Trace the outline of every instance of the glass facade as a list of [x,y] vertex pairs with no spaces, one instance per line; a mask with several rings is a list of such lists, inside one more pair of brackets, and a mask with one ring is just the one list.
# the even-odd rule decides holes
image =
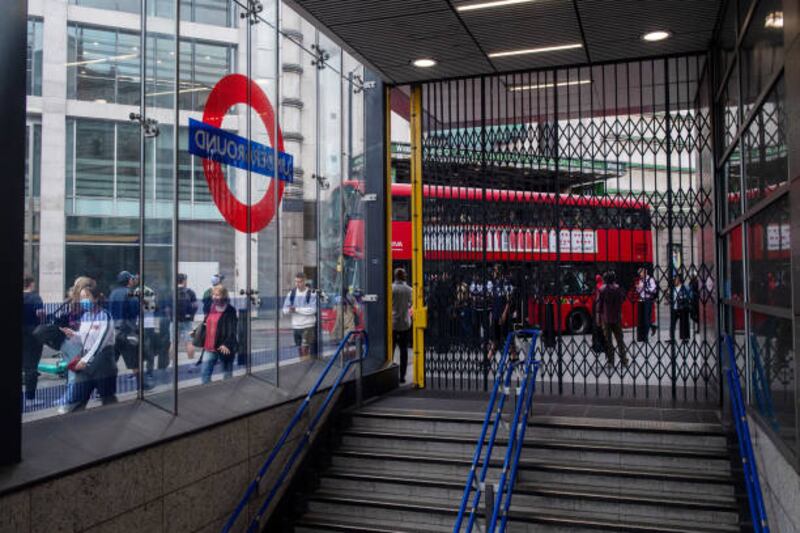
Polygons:
[[717,103],[721,118],[719,138],[723,140],[725,159],[719,162],[718,175],[724,184],[720,213],[720,243],[723,253],[722,330],[733,337],[739,369],[752,411],[795,458],[800,454],[798,447],[798,399],[796,395],[797,360],[794,355],[791,249],[790,181],[787,152],[787,125],[783,38],[783,3],[779,0],[758,0],[754,2],[739,0],[738,11],[732,7],[737,3],[730,1],[718,41],[720,55],[728,58],[730,67],[722,69]]
[[[24,421],[138,397],[175,412],[180,389],[247,374],[280,387],[280,372],[314,373],[348,331],[364,326],[368,311],[361,301],[365,280],[363,218],[357,175],[350,175],[351,160],[364,157],[364,92],[355,93],[350,74],[364,75],[364,68],[289,7],[266,2],[259,18],[235,31],[235,5],[227,0],[181,0],[179,22],[174,0],[150,1],[144,22],[138,0],[70,0],[77,7],[56,15],[33,13],[28,23],[28,95],[51,97],[48,107],[29,100],[27,138],[25,268],[35,281],[45,309],[39,320],[50,329],[69,328],[75,333],[41,345],[31,334],[24,341],[42,349],[36,365],[27,362],[23,404]],[[97,372],[75,367],[91,340],[85,330],[96,321],[108,323],[114,333],[86,363]],[[220,143],[200,154],[198,128]],[[309,42],[325,50],[327,58],[322,66],[308,51]],[[210,319],[218,332],[204,342],[199,333]],[[260,166],[245,156],[246,150],[264,154]],[[378,168],[373,179],[383,180]]]

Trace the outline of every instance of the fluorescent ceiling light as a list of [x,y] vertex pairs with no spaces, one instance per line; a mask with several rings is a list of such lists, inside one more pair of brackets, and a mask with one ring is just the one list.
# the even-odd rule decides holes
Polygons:
[[574,44],[570,44],[529,49],[514,50],[512,51],[496,52],[488,54],[488,58],[496,58],[520,55],[543,53],[581,48],[584,46],[578,42]]
[[438,63],[434,60],[429,58],[421,58],[413,61],[412,64],[417,67],[423,68],[427,68],[435,66]]
[[477,10],[497,7],[501,7],[520,4],[530,3],[536,0],[496,0],[492,1],[484,2],[456,6],[456,10],[460,12]]
[[663,40],[669,38],[671,35],[671,33],[667,31],[653,31],[643,35],[642,39],[649,42],[655,42]]
[[522,91],[546,89],[557,87],[563,87],[583,85],[592,83],[592,80],[572,80],[567,82],[547,83],[528,85],[510,86],[509,91]]
[[765,19],[764,27],[771,29],[780,29],[784,27],[783,12],[781,11],[776,11],[774,12],[770,12]]

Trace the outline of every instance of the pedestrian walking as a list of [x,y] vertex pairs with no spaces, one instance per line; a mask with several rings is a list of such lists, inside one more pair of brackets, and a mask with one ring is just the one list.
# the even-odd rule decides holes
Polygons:
[[298,357],[304,359],[308,357],[311,351],[311,347],[316,345],[316,327],[317,297],[313,290],[306,285],[306,278],[304,272],[298,272],[295,277],[295,287],[286,295],[282,311],[284,315],[290,317],[295,345],[298,351]]
[[23,351],[22,364],[24,377],[25,399],[27,403],[33,404],[35,400],[39,373],[38,366],[42,356],[43,344],[33,334],[34,330],[40,325],[44,316],[44,306],[41,298],[37,291],[34,277],[26,275],[23,281]]
[[621,317],[622,305],[626,297],[625,292],[617,283],[616,275],[613,271],[609,271],[603,276],[604,286],[600,291],[597,303],[597,314],[605,337],[607,360],[609,366],[614,366],[614,345],[612,340],[616,340],[616,349],[619,354],[622,365],[626,367],[629,363],[626,352],[621,325]]
[[74,375],[73,379],[68,381],[66,399],[59,409],[59,414],[84,408],[96,389],[103,405],[117,402],[116,393],[117,367],[115,353],[115,329],[112,317],[103,307],[102,295],[95,285],[87,285],[79,293],[79,301],[82,312],[78,331],[63,326],[61,330],[67,338],[76,342],[80,347],[80,351],[69,361],[68,368]]
[[392,285],[392,316],[393,340],[392,355],[394,352],[395,348],[399,348],[400,365],[400,382],[404,383],[407,370],[408,360],[408,348],[411,343],[411,322],[410,311],[412,303],[413,294],[413,290],[406,282],[406,274],[405,270],[401,268],[397,268],[394,273],[394,281]]
[[652,274],[651,267],[643,267],[639,269],[639,276],[635,287],[638,300],[637,342],[646,342],[649,335],[655,334],[657,328],[653,323],[653,308],[658,296],[658,286]]
[[209,311],[204,318],[203,326],[198,329],[200,337],[195,342],[204,348],[198,364],[202,363],[201,384],[210,383],[215,365],[220,361],[223,372],[223,379],[230,379],[233,375],[233,364],[238,347],[237,330],[237,316],[235,308],[230,304],[229,291],[221,284],[212,288],[210,296],[211,300]]

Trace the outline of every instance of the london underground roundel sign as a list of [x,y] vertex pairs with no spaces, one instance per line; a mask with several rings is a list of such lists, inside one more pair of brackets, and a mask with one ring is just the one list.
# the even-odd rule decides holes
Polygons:
[[[263,91],[254,81],[240,74],[232,74],[224,77],[214,86],[205,105],[202,122],[189,119],[189,152],[203,159],[204,172],[213,200],[225,220],[237,230],[247,233],[257,232],[267,226],[275,215],[275,193],[281,201],[286,181],[291,182],[293,178],[293,158],[284,152],[283,138],[280,129],[276,132],[273,108]],[[220,128],[229,109],[236,104],[246,104],[258,114],[267,130],[270,142],[278,151],[278,169],[275,168],[275,158],[273,148],[251,141]],[[228,187],[223,164],[272,177],[266,192],[261,199],[250,205],[240,202]],[[248,210],[251,217],[248,224]]]

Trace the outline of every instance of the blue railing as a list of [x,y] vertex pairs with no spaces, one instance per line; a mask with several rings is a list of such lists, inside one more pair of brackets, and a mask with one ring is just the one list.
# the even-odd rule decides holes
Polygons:
[[340,355],[344,356],[344,349],[353,335],[361,335],[363,339],[363,351],[360,357],[348,360],[342,367],[318,411],[312,419],[279,475],[273,484],[250,524],[248,531],[252,533],[258,531],[261,519],[284,482],[294,464],[310,440],[317,425],[326,411],[342,381],[354,364],[363,362],[368,354],[368,336],[365,330],[356,330],[348,333],[341,341],[334,355],[330,359],[275,445],[254,479],[249,485],[234,511],[222,529],[223,533],[229,532],[253,495],[257,493],[260,483],[309,405],[312,399]]
[[[466,516],[467,520],[466,532],[471,532],[477,517],[477,513],[498,431],[500,426],[503,409],[509,393],[511,381],[514,371],[520,363],[516,361],[509,361],[509,353],[514,337],[518,335],[526,335],[531,337],[528,353],[523,363],[527,370],[532,363],[537,370],[539,362],[533,363],[536,341],[539,335],[539,330],[529,329],[512,332],[508,334],[498,366],[495,381],[476,446],[453,531],[459,533]],[[509,452],[513,447],[513,441],[517,434],[516,428],[519,421],[519,409],[515,413],[514,427],[510,433],[506,459],[509,460]],[[490,423],[492,424],[491,434],[487,443],[486,438]],[[518,464],[519,450],[514,455],[514,464]],[[516,402],[520,406],[525,394],[521,394]],[[481,473],[477,474],[477,466],[482,461]],[[511,480],[516,478],[516,465]],[[484,445],[486,441],[486,454],[483,458]],[[526,391],[525,384],[521,390]],[[474,494],[469,502],[474,488]]]
[[769,533],[766,510],[760,485],[757,466],[754,455],[738,369],[736,362],[735,350],[732,338],[728,335],[725,340],[728,348],[729,358],[729,367],[727,375],[730,392],[732,414],[735,424],[740,455],[742,463],[748,500],[754,531],[758,533]]

